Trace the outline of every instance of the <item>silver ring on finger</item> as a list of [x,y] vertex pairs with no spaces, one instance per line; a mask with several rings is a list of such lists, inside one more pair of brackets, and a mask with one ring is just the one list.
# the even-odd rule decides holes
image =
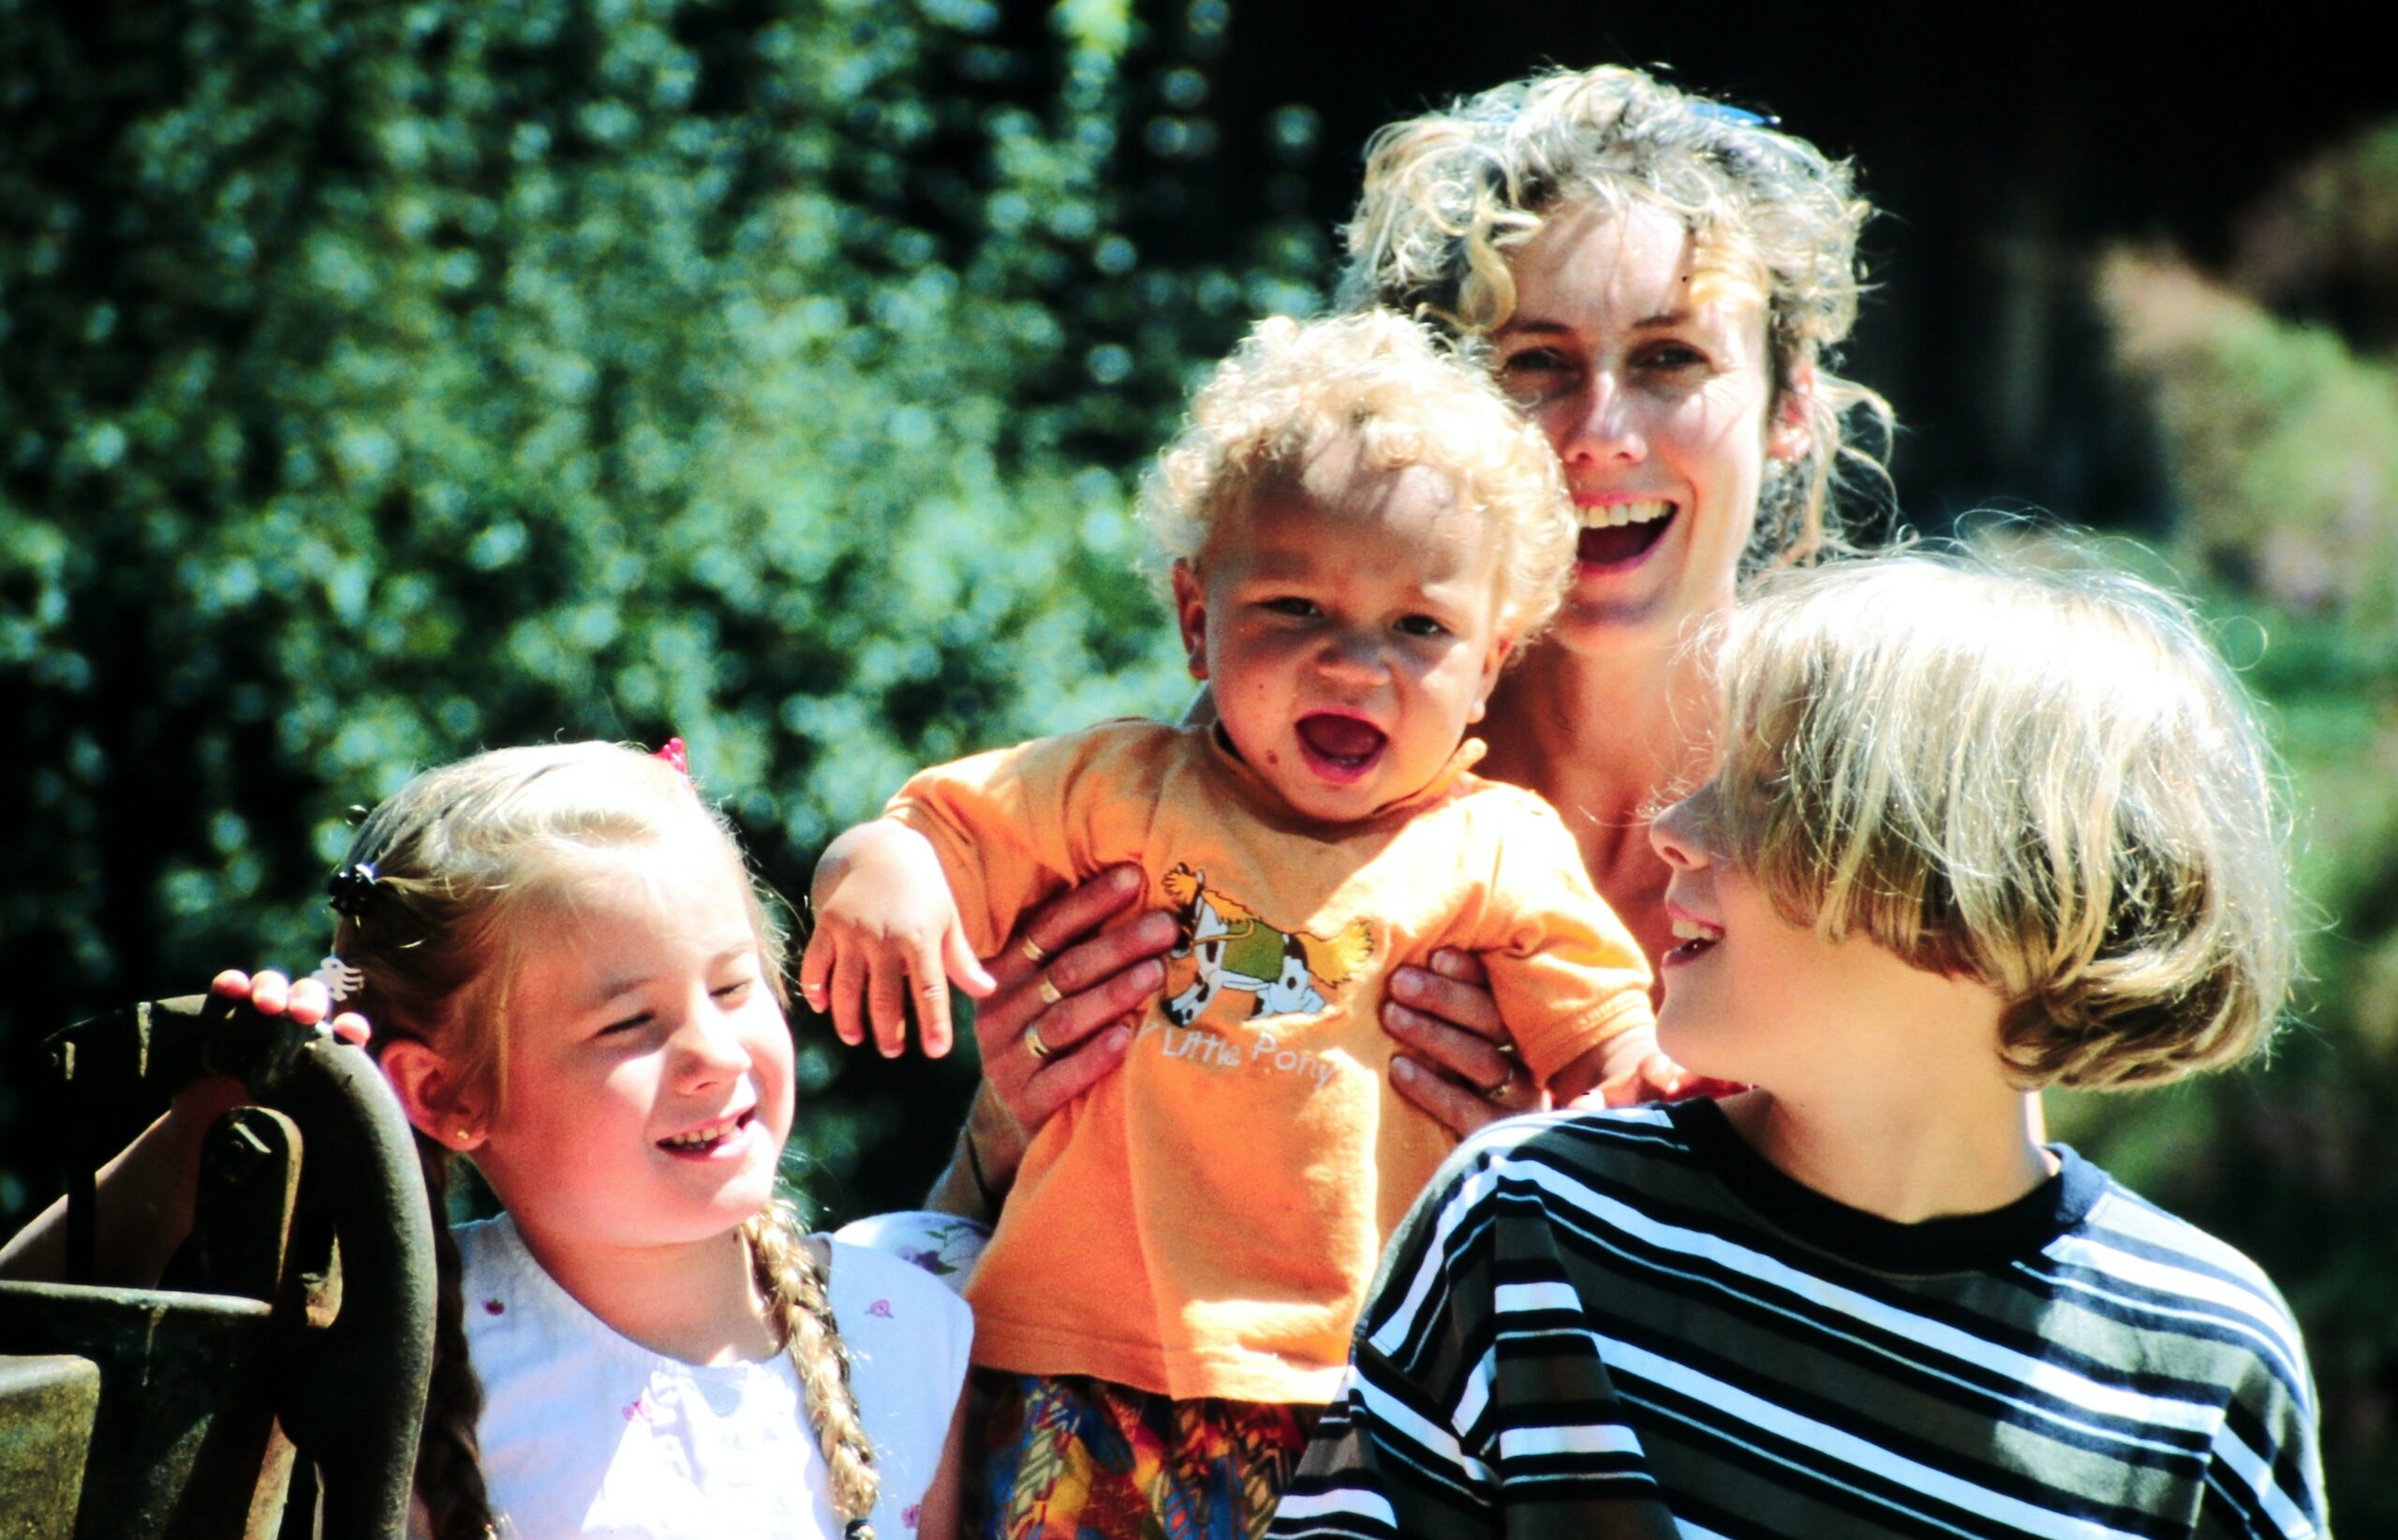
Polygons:
[[1057,1051],[1043,1040],[1036,1024],[1027,1028],[1021,1035],[1021,1040],[1028,1051],[1036,1062],[1044,1061]]
[[1507,1063],[1505,1073],[1498,1082],[1480,1092],[1485,1099],[1494,1103],[1503,1104],[1504,1101],[1517,1080],[1519,1067],[1511,1058]]

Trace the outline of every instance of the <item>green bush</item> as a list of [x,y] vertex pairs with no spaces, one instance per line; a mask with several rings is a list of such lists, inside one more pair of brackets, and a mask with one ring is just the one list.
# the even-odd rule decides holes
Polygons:
[[2384,126],[2318,156],[2245,221],[2236,281],[2218,280],[2171,257],[2116,253],[2102,265],[2098,298],[2114,324],[2116,363],[2153,405],[2160,452],[2179,506],[2175,543],[2187,570],[2203,575],[2221,640],[2273,717],[2301,818],[2298,875],[2317,914],[2296,1014],[2267,1066],[2142,1097],[2059,1099],[2058,1126],[2143,1192],[2241,1243],[2282,1283],[2306,1331],[2320,1394],[2332,1509],[2346,1533],[2398,1530],[2398,1491],[2379,1477],[2398,1458],[2398,1319],[2390,1309],[2391,1235],[2398,1232],[2398,1172],[2379,1137],[2398,1093],[2398,364],[2386,318],[2398,314],[2398,272],[2372,259],[2398,230],[2398,126]]
[[[1115,179],[1134,97],[1125,73],[1169,50],[1118,2],[1073,0],[1029,22],[977,0],[196,0],[187,6],[74,7],[0,0],[0,695],[20,745],[0,774],[21,831],[0,850],[0,958],[17,981],[0,1032],[22,1066],[40,1032],[92,1007],[196,987],[224,963],[312,967],[328,925],[318,887],[346,838],[344,809],[476,747],[556,736],[687,737],[702,784],[725,797],[769,867],[795,882],[830,833],[871,810],[920,763],[1113,714],[1177,709],[1184,690],[1162,615],[1131,579],[1130,480],[1199,365],[1225,347],[1251,306],[1311,304],[1322,243],[1263,228],[1257,265],[1231,273],[1141,261]],[[900,1083],[812,1103],[800,1141],[837,1186],[880,1139],[938,1151],[941,1118],[896,1117]],[[21,1072],[0,1078],[0,1223],[48,1179],[41,1110]],[[808,1088],[850,1072],[803,1026]]]

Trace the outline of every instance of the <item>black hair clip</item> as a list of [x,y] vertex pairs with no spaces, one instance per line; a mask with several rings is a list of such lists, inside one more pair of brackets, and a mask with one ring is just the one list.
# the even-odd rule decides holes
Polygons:
[[353,919],[363,919],[372,903],[377,878],[377,870],[373,863],[361,861],[346,864],[333,871],[325,888],[335,912]]

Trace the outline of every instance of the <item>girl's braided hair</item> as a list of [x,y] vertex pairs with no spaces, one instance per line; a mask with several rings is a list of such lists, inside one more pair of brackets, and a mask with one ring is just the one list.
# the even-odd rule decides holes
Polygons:
[[[581,874],[578,854],[624,846],[712,839],[734,871],[745,869],[730,828],[676,767],[635,749],[600,742],[494,750],[416,777],[365,819],[333,883],[339,922],[333,951],[361,981],[342,1003],[369,1016],[377,1046],[408,1040],[437,1047],[466,1083],[496,1106],[509,1039],[508,988],[527,949],[528,919]],[[759,1284],[802,1383],[810,1425],[830,1468],[832,1503],[853,1540],[869,1540],[878,1479],[822,1278],[789,1204],[775,1199],[741,1226]],[[436,1221],[438,1291],[434,1369],[416,1473],[416,1491],[435,1540],[483,1540],[497,1524],[482,1476],[475,1431],[483,1398],[466,1354],[459,1253],[445,1223],[452,1153],[420,1131],[416,1139]],[[781,1002],[785,940],[752,884],[744,884],[767,980]]]

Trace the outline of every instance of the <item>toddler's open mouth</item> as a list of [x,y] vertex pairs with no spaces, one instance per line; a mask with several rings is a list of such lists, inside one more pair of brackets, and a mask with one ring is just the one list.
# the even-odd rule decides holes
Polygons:
[[756,1109],[750,1108],[657,1141],[657,1147],[672,1155],[705,1157],[722,1148],[744,1133],[754,1118]]
[[1310,768],[1321,777],[1339,783],[1354,782],[1369,772],[1381,756],[1388,741],[1385,732],[1361,718],[1338,713],[1323,712],[1304,716],[1296,725],[1296,737]]

